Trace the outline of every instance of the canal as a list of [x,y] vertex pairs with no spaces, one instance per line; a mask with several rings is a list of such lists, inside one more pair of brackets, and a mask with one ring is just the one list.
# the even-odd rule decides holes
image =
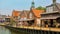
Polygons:
[[11,30],[2,26],[0,26],[0,34],[27,34],[27,33],[15,31],[13,30]]

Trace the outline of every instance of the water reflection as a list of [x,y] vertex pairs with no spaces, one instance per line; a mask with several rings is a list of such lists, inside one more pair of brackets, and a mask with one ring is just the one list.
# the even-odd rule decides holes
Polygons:
[[20,32],[7,29],[7,28],[0,26],[0,34],[28,34],[26,33]]
[[10,34],[11,32],[7,29],[1,26],[0,27],[0,34]]
[[20,31],[18,31],[10,30],[11,34],[28,34],[28,33]]

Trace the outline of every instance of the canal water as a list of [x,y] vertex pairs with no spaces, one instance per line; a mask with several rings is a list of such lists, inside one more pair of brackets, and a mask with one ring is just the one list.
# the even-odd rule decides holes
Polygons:
[[6,28],[2,26],[0,26],[0,34],[28,34],[26,33],[20,32],[11,30]]

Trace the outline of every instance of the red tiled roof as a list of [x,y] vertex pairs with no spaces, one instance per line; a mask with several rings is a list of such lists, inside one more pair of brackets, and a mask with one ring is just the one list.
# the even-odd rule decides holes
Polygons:
[[36,17],[40,18],[41,17],[41,13],[43,13],[45,11],[43,10],[32,9],[33,12]]
[[14,16],[19,16],[20,15],[20,11],[14,10],[12,14]]

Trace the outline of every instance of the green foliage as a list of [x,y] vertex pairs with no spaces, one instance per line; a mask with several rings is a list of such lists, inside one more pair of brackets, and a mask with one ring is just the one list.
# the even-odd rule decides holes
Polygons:
[[46,10],[46,8],[41,6],[39,6],[35,9],[42,10]]
[[10,25],[16,24],[16,23],[11,17],[10,21]]

